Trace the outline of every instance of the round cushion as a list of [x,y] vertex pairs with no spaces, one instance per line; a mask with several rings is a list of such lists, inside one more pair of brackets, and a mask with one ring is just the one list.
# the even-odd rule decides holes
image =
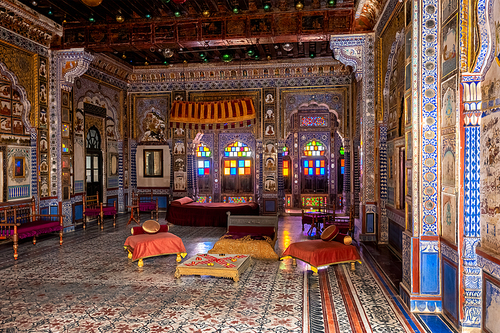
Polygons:
[[350,245],[352,242],[352,237],[348,235],[339,233],[333,240],[339,242],[343,243],[345,245]]
[[152,234],[157,233],[160,229],[160,225],[157,221],[153,220],[148,220],[143,223],[142,228],[146,233],[148,233]]
[[321,239],[325,241],[330,241],[332,240],[338,235],[339,231],[339,230],[336,225],[330,225],[323,231],[321,235]]

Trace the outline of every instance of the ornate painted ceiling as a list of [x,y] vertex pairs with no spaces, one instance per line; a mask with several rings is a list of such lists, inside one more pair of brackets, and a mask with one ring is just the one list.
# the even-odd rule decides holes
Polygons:
[[332,55],[328,45],[330,36],[371,31],[386,0],[360,0],[357,5],[354,0],[147,0],[9,0],[11,2],[24,5],[62,25],[64,32],[63,37],[54,39],[51,45],[52,49],[85,48],[90,51],[104,53],[129,65],[149,65],[202,62],[273,60],[284,60],[292,58],[327,57]]

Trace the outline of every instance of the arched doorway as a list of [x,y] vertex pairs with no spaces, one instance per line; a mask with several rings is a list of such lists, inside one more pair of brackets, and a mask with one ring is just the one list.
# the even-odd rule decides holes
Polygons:
[[102,160],[101,141],[101,137],[99,132],[97,128],[94,126],[89,129],[86,138],[86,195],[95,195],[98,191],[101,195],[100,200],[102,200]]

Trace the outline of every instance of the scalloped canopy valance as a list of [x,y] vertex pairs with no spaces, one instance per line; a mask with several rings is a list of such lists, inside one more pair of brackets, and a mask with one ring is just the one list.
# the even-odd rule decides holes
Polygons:
[[170,119],[170,127],[180,127],[192,129],[223,129],[243,127],[247,127],[255,124],[256,118],[255,108],[251,99],[238,99],[238,100],[207,102],[192,102],[176,101],[172,104]]

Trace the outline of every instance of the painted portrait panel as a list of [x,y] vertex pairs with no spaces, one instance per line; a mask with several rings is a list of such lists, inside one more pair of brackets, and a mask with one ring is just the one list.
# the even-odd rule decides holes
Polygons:
[[457,16],[455,16],[443,27],[441,37],[441,67],[442,77],[446,76],[452,72],[457,68]]
[[12,107],[12,115],[14,116],[21,117],[22,115],[23,110],[23,106],[20,102],[14,101],[13,100]]
[[498,332],[498,328],[500,327],[500,316],[497,315],[500,313],[500,281],[494,278],[489,276],[485,276],[484,288],[485,294],[483,300],[483,309],[484,313],[483,328],[485,332],[491,333]]
[[457,0],[443,0],[441,3],[442,13],[442,17],[441,15],[442,21],[443,23],[447,21],[450,16],[456,11],[458,7],[458,3]]
[[83,135],[84,131],[84,116],[80,109],[78,109],[75,114],[74,129],[74,133],[78,135]]
[[11,118],[0,117],[0,130],[3,132],[9,132],[9,134],[12,130],[12,122]]
[[270,124],[266,124],[264,135],[265,133],[265,136],[274,136],[274,134],[275,136],[274,125]]
[[6,83],[0,83],[0,97],[3,98],[10,99],[11,95],[11,88],[10,84]]
[[441,165],[442,185],[444,186],[455,187],[455,151],[456,141],[454,133],[453,135],[443,136],[442,139],[442,158]]
[[441,127],[444,128],[452,126],[455,126],[456,120],[456,114],[457,102],[456,104],[457,89],[456,76],[454,76],[442,83],[441,94],[442,92],[441,105]]
[[10,116],[11,114],[11,101],[9,100],[0,100],[0,113],[1,115]]
[[186,173],[184,172],[174,172],[174,190],[177,191],[182,191],[186,189]]
[[272,157],[267,157],[265,160],[265,169],[268,170],[274,170],[276,166],[275,159]]
[[453,244],[456,244],[457,238],[457,227],[456,196],[445,193],[442,193],[442,198],[441,221],[441,234],[444,239]]

